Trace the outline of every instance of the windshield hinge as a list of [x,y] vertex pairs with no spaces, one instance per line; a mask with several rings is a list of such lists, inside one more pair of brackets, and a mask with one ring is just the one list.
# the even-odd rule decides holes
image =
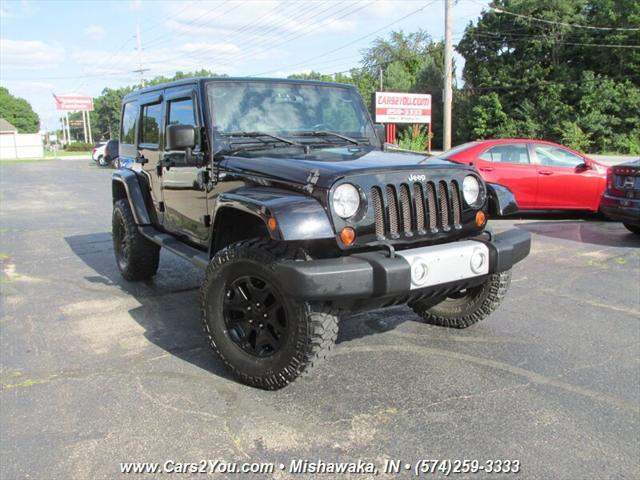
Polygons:
[[310,171],[309,175],[307,178],[305,187],[303,187],[303,190],[309,193],[313,193],[314,188],[319,179],[320,173],[318,169],[313,169],[315,170]]

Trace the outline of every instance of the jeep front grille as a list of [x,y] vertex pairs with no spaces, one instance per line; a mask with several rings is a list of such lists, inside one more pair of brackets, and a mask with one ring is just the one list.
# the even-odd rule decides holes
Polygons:
[[376,235],[380,238],[397,238],[401,233],[408,237],[414,234],[436,233],[440,231],[447,231],[454,227],[459,226],[461,221],[461,203],[459,187],[455,181],[449,182],[441,181],[436,183],[432,182],[402,183],[398,185],[388,184],[381,187],[376,186],[371,189],[371,202],[374,213]]

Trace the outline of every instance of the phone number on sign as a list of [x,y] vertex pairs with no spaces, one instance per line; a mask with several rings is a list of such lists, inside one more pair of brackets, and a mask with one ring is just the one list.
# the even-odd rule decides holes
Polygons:
[[520,460],[490,460],[484,461],[474,460],[426,459],[415,463],[415,475],[437,473],[447,476],[451,474],[470,473],[499,473],[506,474],[510,473],[517,474],[520,470]]

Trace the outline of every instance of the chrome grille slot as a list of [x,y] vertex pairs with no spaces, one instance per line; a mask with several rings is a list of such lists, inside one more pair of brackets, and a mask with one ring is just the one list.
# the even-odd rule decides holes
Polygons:
[[401,184],[400,189],[400,202],[402,217],[402,224],[404,233],[410,233],[412,229],[411,209],[409,188],[407,184]]
[[387,185],[386,189],[388,210],[389,218],[389,230],[391,235],[398,235],[398,209],[396,191],[394,185]]
[[440,226],[443,228],[448,227],[449,223],[449,215],[448,202],[447,187],[445,182],[441,181],[439,184],[439,189],[438,193],[439,199],[439,204]]
[[443,180],[438,182],[422,182],[389,184],[371,187],[371,206],[373,210],[376,236],[381,239],[387,237],[396,238],[400,235],[407,237],[411,236],[415,232],[420,235],[435,234],[442,230],[449,231],[451,227],[459,226],[462,221],[462,207],[460,189],[456,181],[447,182]]
[[453,181],[451,184],[452,209],[453,215],[453,225],[460,225],[461,219],[460,196],[460,194],[457,182]]
[[384,237],[385,231],[384,208],[382,200],[382,195],[380,187],[373,187],[371,190],[372,203],[374,208],[375,222],[375,229],[377,237]]
[[416,212],[416,228],[420,231],[424,231],[425,227],[425,209],[424,196],[421,183],[414,183],[414,193]]

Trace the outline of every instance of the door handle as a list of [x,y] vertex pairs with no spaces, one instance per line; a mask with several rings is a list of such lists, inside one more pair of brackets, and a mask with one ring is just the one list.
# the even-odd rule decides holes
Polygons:
[[547,170],[540,170],[537,172],[541,175],[550,176],[548,175],[553,175],[553,171]]
[[142,155],[137,155],[139,156],[136,156],[135,160],[137,163],[146,164],[148,161],[149,160]]
[[479,170],[481,171],[490,172],[494,170],[494,168],[492,167],[480,167]]

